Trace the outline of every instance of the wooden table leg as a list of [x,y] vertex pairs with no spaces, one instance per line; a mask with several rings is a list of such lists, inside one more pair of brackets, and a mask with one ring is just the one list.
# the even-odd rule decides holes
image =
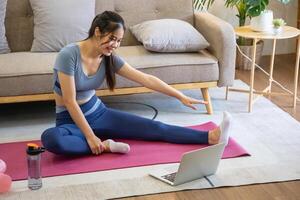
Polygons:
[[[276,43],[276,39],[273,39],[272,55],[271,57],[270,66],[269,81],[268,89],[267,91],[271,93],[272,88],[273,76],[273,71],[274,61],[275,55]],[[270,95],[269,96],[270,98]]]
[[296,60],[295,67],[294,82],[294,93],[293,102],[293,106],[294,110],[296,108],[297,100],[297,93],[298,77],[299,67],[300,51],[300,36],[298,36],[297,41],[297,49]]
[[252,105],[253,95],[254,79],[255,66],[256,56],[256,46],[257,40],[255,37],[253,40],[253,47],[252,58],[252,62],[250,78],[250,88],[249,97],[248,112],[251,112],[252,110]]
[[212,104],[208,89],[209,88],[201,88],[202,95],[204,100],[208,102],[209,103],[205,105],[207,110],[208,115],[209,114],[213,114]]

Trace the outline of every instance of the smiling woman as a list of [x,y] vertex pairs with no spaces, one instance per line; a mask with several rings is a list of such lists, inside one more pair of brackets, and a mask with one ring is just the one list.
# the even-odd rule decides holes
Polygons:
[[[97,58],[100,54],[100,59],[104,56],[106,63],[105,67],[106,75],[106,79],[110,90],[113,90],[115,83],[115,73],[113,70],[113,56],[111,56],[113,50],[119,47],[123,36],[125,31],[125,25],[124,21],[121,16],[115,13],[106,11],[100,15],[97,15],[94,19],[90,28],[88,38],[84,41],[78,44],[82,47],[83,51],[88,53],[86,54],[91,54],[92,56]],[[96,48],[94,52],[93,49],[86,49],[91,45],[87,43],[95,42],[96,40],[98,48]],[[95,62],[94,68],[99,66],[99,63]],[[89,63],[87,61],[86,66],[89,66]],[[86,55],[80,55],[83,57]],[[90,67],[93,68],[93,65]],[[99,38],[99,40],[96,39]]]
[[[161,122],[152,120],[127,113],[108,108],[104,104],[95,94],[95,89],[99,88],[105,78],[111,91],[115,86],[115,74],[117,74],[142,85],[148,88],[176,98],[186,106],[196,110],[193,104],[205,102],[189,97],[178,91],[156,77],[137,70],[124,61],[123,59],[114,53],[114,50],[119,47],[124,34],[125,28],[124,21],[121,16],[116,13],[110,11],[106,11],[95,17],[90,28],[88,37],[84,40],[77,43],[69,44],[60,51],[56,59],[54,67],[54,90],[56,105],[56,127],[47,129],[42,135],[42,142],[45,148],[50,151],[57,154],[69,154],[76,155],[93,153],[97,155],[106,152],[128,153],[130,149],[129,145],[111,140],[116,138],[142,140],[161,141],[173,143],[191,143],[195,144],[204,143],[215,144],[221,142],[227,143],[231,116],[227,113],[224,114],[224,119],[221,125],[213,130],[209,131],[200,131],[182,127],[165,124]],[[99,138],[110,138],[104,141]]]

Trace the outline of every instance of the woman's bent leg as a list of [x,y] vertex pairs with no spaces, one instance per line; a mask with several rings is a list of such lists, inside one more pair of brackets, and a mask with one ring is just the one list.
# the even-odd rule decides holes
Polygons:
[[165,142],[185,144],[189,143],[198,144],[203,143],[208,144],[208,131],[199,131],[188,128],[166,124],[161,122],[148,119],[124,112],[108,108],[97,120],[95,120],[91,125],[91,126],[97,136],[101,139],[102,137],[109,138],[135,139],[138,140],[165,141]]
[[85,137],[80,130],[75,124],[65,124],[60,126],[51,128],[45,130],[41,137],[41,140],[43,145],[47,150],[56,154],[75,155],[91,154],[91,151]]

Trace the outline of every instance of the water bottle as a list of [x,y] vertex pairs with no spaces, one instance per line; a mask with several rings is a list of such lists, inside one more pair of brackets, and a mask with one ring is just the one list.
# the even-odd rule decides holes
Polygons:
[[45,151],[45,149],[44,147],[40,147],[37,145],[33,143],[29,143],[28,145],[27,143],[27,151],[26,149],[27,154],[28,174],[28,188],[32,190],[36,190],[41,188],[42,186],[41,166],[41,153]]

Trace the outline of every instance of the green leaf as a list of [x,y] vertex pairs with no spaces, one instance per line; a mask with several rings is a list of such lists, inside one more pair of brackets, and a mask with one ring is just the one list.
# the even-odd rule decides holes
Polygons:
[[200,10],[200,11],[204,9],[205,5],[207,10],[208,8],[209,10],[209,8],[214,2],[214,0],[193,0],[193,5],[195,10]]

